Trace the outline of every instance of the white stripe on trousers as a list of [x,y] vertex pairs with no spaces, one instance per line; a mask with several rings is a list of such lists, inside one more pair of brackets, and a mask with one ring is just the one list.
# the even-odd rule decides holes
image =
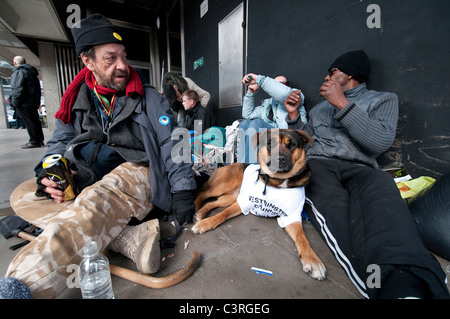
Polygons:
[[326,224],[325,218],[316,208],[311,200],[306,196],[306,203],[311,206],[313,212],[320,227],[322,233],[327,243],[327,244],[334,254],[337,260],[347,274],[349,278],[358,290],[365,298],[369,298],[366,292],[366,286],[364,282],[358,275],[352,266],[352,264],[341,250],[336,240]]

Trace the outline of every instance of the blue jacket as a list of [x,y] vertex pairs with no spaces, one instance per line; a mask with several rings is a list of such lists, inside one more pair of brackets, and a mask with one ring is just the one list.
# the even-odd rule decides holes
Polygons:
[[[263,100],[261,105],[255,107],[254,102],[255,93],[247,92],[243,99],[242,116],[245,119],[261,119],[268,123],[275,128],[285,129],[289,128],[286,122],[286,118],[287,112],[284,106],[284,100],[292,93],[293,89],[269,77],[258,75],[257,82],[258,86],[271,96],[271,98]],[[302,103],[299,109],[303,123],[306,123],[306,111],[304,107],[304,96],[301,92]],[[270,120],[269,115],[271,110],[273,110],[273,118]]]
[[[168,101],[152,88],[145,86],[145,98],[138,96],[119,98],[117,103],[124,103],[122,110],[115,116],[107,134],[106,139],[96,113],[91,92],[85,83],[80,89],[76,102],[72,109],[72,119],[70,123],[66,124],[56,119],[56,129],[52,137],[47,143],[49,147],[46,155],[57,154],[63,154],[78,170],[76,177],[86,186],[93,183],[97,180],[96,173],[80,155],[80,150],[92,141],[106,144],[108,148],[118,153],[124,160],[150,166],[151,191],[151,200],[154,205],[165,211],[170,211],[172,203],[172,193],[196,189],[195,177],[192,167],[192,163],[185,163],[177,164],[172,157],[172,151],[178,142],[172,139],[172,131],[178,126],[172,115]],[[37,170],[42,166],[38,163]]]

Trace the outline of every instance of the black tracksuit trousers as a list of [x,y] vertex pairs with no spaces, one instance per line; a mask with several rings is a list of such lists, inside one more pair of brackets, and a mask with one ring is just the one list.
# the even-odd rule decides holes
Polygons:
[[307,203],[305,209],[313,225],[323,238],[353,283],[365,298],[396,298],[409,297],[432,298],[449,298],[449,292],[445,283],[446,277],[438,262],[424,246],[408,208],[392,178],[388,173],[363,165],[335,159],[324,159],[310,158],[308,162],[312,172],[311,182],[306,188]]

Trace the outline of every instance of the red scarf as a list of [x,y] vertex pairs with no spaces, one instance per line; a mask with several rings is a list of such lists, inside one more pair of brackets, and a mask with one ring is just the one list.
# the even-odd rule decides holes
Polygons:
[[[77,98],[81,85],[85,82],[89,88],[94,89],[95,78],[93,73],[85,66],[70,84],[63,95],[60,106],[60,108],[55,115],[56,118],[61,120],[65,124],[69,123],[71,119],[71,109]],[[144,93],[143,85],[138,74],[135,69],[129,66],[130,76],[126,89],[126,95],[129,97],[136,93],[142,96]],[[96,88],[99,94],[104,95],[112,95],[119,92],[116,90],[97,85]]]

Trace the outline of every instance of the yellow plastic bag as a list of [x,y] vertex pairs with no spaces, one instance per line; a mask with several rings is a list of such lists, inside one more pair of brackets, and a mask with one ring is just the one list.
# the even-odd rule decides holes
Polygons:
[[436,180],[430,177],[424,176],[411,180],[397,183],[397,187],[399,188],[402,198],[405,199],[413,197],[421,191],[431,186]]

